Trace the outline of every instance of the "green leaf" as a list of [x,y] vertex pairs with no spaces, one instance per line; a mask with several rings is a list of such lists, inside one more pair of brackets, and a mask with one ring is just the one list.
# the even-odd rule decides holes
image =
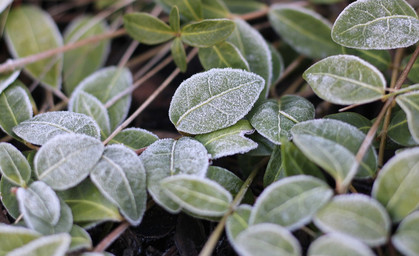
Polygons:
[[343,53],[346,54],[358,56],[374,66],[378,69],[384,72],[390,67],[391,63],[391,56],[389,51],[385,50],[364,50],[348,48],[343,48]]
[[283,72],[284,68],[284,61],[282,56],[278,50],[271,44],[268,45],[271,53],[272,65],[272,77],[270,83],[271,86],[276,84],[279,80]]
[[49,112],[40,114],[28,120],[22,122],[12,129],[16,135],[28,142],[39,145],[43,145],[49,140],[58,135],[65,134],[85,134],[97,139],[100,139],[100,131],[98,126],[93,119],[83,114],[76,113],[65,111],[59,111],[55,112]]
[[252,211],[249,222],[251,225],[261,223],[275,223],[292,231],[300,228],[309,223],[318,210],[326,204],[333,195],[333,192],[325,182],[310,176],[299,175],[296,176],[284,178],[268,186],[257,199]]
[[246,256],[257,255],[272,256],[276,255],[297,256],[301,255],[301,248],[297,239],[287,230],[279,225],[268,223],[264,223],[252,226],[238,235],[236,239],[236,249],[239,255]]
[[337,233],[331,233],[320,237],[313,241],[310,246],[307,255],[310,256],[327,256],[344,255],[371,256],[375,255],[373,251],[367,246],[363,243],[359,241],[348,236]]
[[146,181],[145,170],[141,161],[135,152],[121,145],[111,145],[106,147],[104,152],[100,160],[92,170],[90,174],[91,179],[105,197],[119,207],[122,214],[130,224],[136,226],[141,222],[146,206],[147,193],[146,192]]
[[11,182],[18,186],[25,187],[27,184],[31,176],[31,168],[28,162],[21,152],[17,149],[11,144],[7,143],[0,143],[0,170],[2,177],[6,178]]
[[408,125],[409,130],[414,140],[418,143],[419,143],[419,91],[415,91],[415,92],[408,93],[400,95],[396,97],[396,101],[397,103],[403,110],[406,113]]
[[202,5],[203,17],[206,19],[227,18],[230,14],[228,9],[224,2],[221,0],[202,0]]
[[[409,80],[413,82],[414,83],[419,83],[419,72],[409,72],[408,75]],[[406,66],[408,62],[412,56],[412,54],[405,57],[402,62],[402,68],[404,69]],[[419,66],[419,59],[417,58],[414,63],[412,67],[412,70],[418,70]]]
[[250,135],[249,134],[249,138],[258,143],[258,147],[255,149],[247,153],[247,155],[252,156],[270,156],[276,145],[258,133],[254,133]]
[[391,1],[383,0],[366,0],[355,2],[347,6],[341,13],[336,20],[332,30],[332,39],[336,42],[347,47],[362,49],[391,49],[407,47],[416,43],[419,39],[419,22],[418,17],[414,9],[404,0],[395,0]]
[[254,132],[253,128],[247,120],[241,120],[234,125],[230,127],[215,131],[207,134],[198,135],[194,138],[202,143],[211,155],[211,159],[215,159],[231,155],[239,154],[245,153],[251,150],[256,148],[258,144],[244,136],[246,134],[250,134]]
[[179,174],[184,174],[195,175],[199,177],[204,177],[206,173],[209,163],[208,153],[203,145],[195,140],[185,137],[183,137],[176,141],[172,139],[165,139],[159,140],[150,145],[140,156],[147,173],[147,188],[154,201],[171,213],[176,213],[180,211],[179,205],[172,201],[163,191],[160,184],[160,181],[167,177]]
[[176,37],[173,41],[171,47],[171,53],[174,61],[176,65],[180,70],[181,72],[185,72],[187,69],[187,61],[186,54],[182,40],[178,37]]
[[16,185],[9,181],[3,176],[1,177],[0,186],[0,196],[1,202],[4,207],[7,211],[9,215],[16,219],[18,218],[20,214],[19,209],[18,202],[15,194],[10,192],[15,186]]
[[56,190],[65,190],[78,184],[88,176],[92,168],[97,162],[101,156],[104,149],[103,145],[100,141],[89,136],[76,134],[65,134],[56,136],[43,145],[36,155],[34,161],[35,171],[39,180],[43,181]]
[[252,207],[249,205],[241,204],[243,205],[238,206],[234,212],[227,218],[226,224],[226,228],[225,228],[227,236],[231,244],[235,247],[235,240],[239,234],[248,228],[249,224],[248,225]]
[[316,94],[321,98],[332,103],[344,105],[368,103],[379,99],[385,94],[386,82],[385,78],[379,70],[367,62],[357,57],[350,55],[339,55],[326,58],[316,63],[304,72],[303,77],[309,84]]
[[9,252],[26,244],[42,236],[41,234],[33,230],[22,227],[8,225],[1,223],[0,226],[0,255],[5,256]]
[[6,133],[14,137],[18,137],[14,133],[12,129],[14,127],[23,121],[27,120],[33,116],[33,112],[29,96],[25,90],[16,84],[11,86],[5,90],[0,94],[0,128]]
[[118,208],[100,193],[100,192],[95,186],[89,179],[85,179],[82,183],[74,187],[64,191],[58,192],[58,194],[71,209],[73,214],[73,218],[74,222],[79,223],[92,223],[94,224],[98,222],[109,221],[122,221],[122,217],[119,213]]
[[[50,15],[37,7],[29,5],[21,5],[20,7],[14,8],[9,13],[5,29],[6,35],[6,42],[11,53],[14,58],[20,58],[36,54],[62,46],[63,42],[61,35],[56,25]],[[63,62],[62,54],[57,54],[52,57],[47,58],[25,66],[23,70],[36,80],[39,80],[44,85],[55,89],[59,89],[61,85],[61,74]]]
[[356,127],[361,131],[366,134],[369,130],[372,125],[371,121],[362,115],[359,114],[354,112],[339,112],[341,113],[337,113],[325,116],[324,118],[329,119],[333,119],[342,121]]
[[285,176],[282,162],[281,151],[281,147],[279,146],[275,146],[271,155],[267,166],[265,172],[263,179],[263,186],[266,187]]
[[418,245],[419,238],[419,212],[415,212],[403,219],[403,220],[398,227],[395,234],[391,238],[392,243],[396,248],[399,251],[404,255],[419,255],[419,243]]
[[189,24],[185,26],[181,29],[181,37],[182,41],[191,46],[198,47],[209,47],[214,45],[226,39],[233,31],[235,27],[235,23],[227,19],[208,19],[198,22]]
[[[107,107],[110,121],[111,132],[126,118],[131,104],[131,96],[129,94],[119,99],[111,105],[107,106],[112,99],[117,95],[128,88],[132,86],[132,76],[130,71],[126,68],[119,68],[111,66],[111,67],[104,68],[97,71],[86,78],[79,84],[76,90],[80,90],[90,94],[95,97]],[[73,93],[77,95],[78,91],[75,91]]]
[[391,225],[390,219],[384,207],[379,204],[376,200],[368,196],[360,194],[351,194],[349,195],[343,195],[335,196],[332,201],[320,210],[318,212],[314,219],[315,225],[325,233],[333,232],[342,233],[364,242],[371,246],[378,246],[386,243],[390,231]]
[[[110,40],[103,40],[97,43],[92,43],[64,53],[63,76],[64,84],[64,88],[67,94],[70,95],[78,84],[86,77],[102,66],[106,60],[110,49]],[[65,44],[73,43],[91,37],[102,34],[108,31],[108,27],[104,21],[99,21],[95,18],[90,16],[82,16],[75,19],[69,24],[64,33],[64,40]]]
[[43,256],[47,255],[54,256],[64,256],[70,245],[71,239],[70,235],[65,233],[60,233],[62,234],[57,234],[48,236],[44,236],[34,240],[23,246],[7,254],[9,256]]
[[330,34],[331,32],[331,23],[315,12],[305,8],[282,4],[271,5],[268,16],[272,26],[285,42],[289,44],[293,49],[299,53],[311,58],[318,59],[341,53],[341,47],[332,41]]
[[17,70],[12,72],[4,74],[0,74],[0,94],[10,85],[15,81],[20,74],[20,70]]
[[131,13],[124,15],[124,26],[130,36],[134,39],[142,43],[150,45],[158,44],[169,40],[175,37],[175,31],[168,25],[159,19],[147,13]]
[[260,76],[243,70],[227,69],[212,69],[212,70],[196,74],[183,82],[176,91],[172,99],[169,110],[169,118],[179,131],[191,134],[202,134],[228,127],[236,123],[248,113],[256,101],[264,86],[264,80]]
[[400,145],[408,147],[409,146],[413,146],[418,145],[418,142],[415,142],[409,130],[408,125],[408,124],[405,112],[402,110],[397,110],[392,117],[391,121],[387,130],[387,134],[390,139]]
[[237,47],[232,44],[228,42],[224,41],[211,47],[205,48],[199,48],[198,56],[201,63],[203,67],[207,70],[214,68],[224,68],[228,67],[245,70],[249,71],[250,69],[248,64],[246,60]]
[[[351,172],[352,167],[355,162],[355,156],[366,135],[355,127],[337,120],[327,119],[321,120],[312,120],[297,124],[291,130],[293,141],[306,156],[309,159],[321,167],[333,177],[337,184],[337,188],[341,185],[349,184],[355,174]],[[374,176],[377,166],[377,157],[373,148],[369,147],[357,171],[356,177],[363,178]]]
[[223,0],[223,1],[231,12],[234,13],[239,14],[243,14],[261,10],[267,7],[266,4],[253,0]]
[[291,136],[289,131],[297,123],[308,120],[313,119],[315,113],[314,106],[309,101],[302,97],[291,95],[287,95],[282,97],[279,101],[266,101],[254,109],[250,118],[250,122],[255,129],[263,136],[276,144],[281,144],[281,138],[290,139]]
[[132,127],[133,128],[128,128],[123,130],[114,137],[108,144],[122,144],[125,146],[134,150],[136,150],[147,147],[153,143],[158,140],[158,137],[154,134],[146,130],[140,128],[136,128]]
[[174,32],[180,32],[180,17],[179,10],[177,6],[173,6],[170,13],[169,18],[169,22],[170,26]]
[[419,198],[417,195],[419,192],[419,188],[417,185],[417,181],[419,178],[419,148],[417,148],[407,149],[391,158],[382,168],[374,183],[372,191],[372,196],[378,200],[381,204],[385,206],[391,217],[394,222],[398,222],[404,218],[419,207]]
[[81,249],[90,249],[92,246],[92,240],[89,234],[82,228],[76,225],[74,225],[71,230],[70,232],[71,238],[71,242],[69,247],[68,252],[72,252],[77,251]]
[[202,4],[201,0],[156,0],[160,3],[166,6],[169,10],[174,7],[172,6],[177,6],[182,17],[190,21],[199,20],[203,19],[202,8]]
[[224,213],[228,211],[232,198],[231,194],[227,190],[217,183],[209,179],[188,175],[179,175],[165,178],[160,183],[164,193],[183,208],[195,214],[199,215],[212,217],[223,216]]

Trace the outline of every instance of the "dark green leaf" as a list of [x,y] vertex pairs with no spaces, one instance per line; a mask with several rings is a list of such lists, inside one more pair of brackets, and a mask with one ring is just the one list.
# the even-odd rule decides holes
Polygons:
[[419,212],[415,212],[405,218],[400,224],[396,231],[391,240],[393,245],[395,246],[397,250],[403,253],[403,255],[407,255],[411,256],[419,254]]
[[401,107],[406,114],[407,117],[408,127],[411,134],[416,143],[419,143],[419,91],[399,95],[396,99],[397,104]]
[[16,186],[15,185],[7,180],[4,176],[1,177],[0,186],[0,196],[1,202],[7,211],[9,215],[16,219],[18,218],[20,214],[19,209],[18,202],[15,194],[11,192],[12,188]]
[[221,0],[202,0],[202,5],[203,17],[206,19],[224,18],[228,18],[229,14],[230,14],[228,9],[224,2]]
[[181,72],[185,72],[187,69],[187,63],[186,54],[182,40],[178,37],[174,39],[171,46],[171,53],[174,61],[176,65],[180,70]]
[[16,70],[16,71],[4,74],[0,74],[0,94],[10,85],[16,80],[20,73],[20,70]]
[[281,155],[281,147],[279,146],[275,146],[273,151],[270,157],[263,179],[263,186],[266,187],[270,185],[272,183],[284,177],[285,176]]
[[392,118],[388,128],[387,133],[388,137],[395,142],[403,146],[413,146],[418,145],[418,142],[415,142],[409,130],[408,125],[408,124],[405,112],[402,110],[398,110],[400,111],[395,112]]
[[114,137],[108,144],[121,144],[134,150],[137,150],[148,146],[155,142],[158,138],[156,135],[146,130],[140,128],[136,128],[132,127],[134,128],[128,128],[123,130]]
[[203,67],[207,70],[214,68],[224,68],[228,67],[246,70],[249,71],[250,69],[248,64],[246,60],[240,52],[240,50],[232,44],[224,41],[211,47],[205,48],[199,48],[199,58],[201,63]]
[[253,0],[223,0],[223,1],[231,12],[234,13],[239,14],[243,14],[261,10],[265,8],[267,8],[266,4],[259,2],[261,1]]
[[181,30],[181,37],[182,41],[189,45],[196,47],[209,47],[214,45],[224,40],[231,34],[235,27],[235,23],[227,19],[210,19],[186,25]]
[[169,18],[169,22],[170,26],[174,32],[178,33],[179,31],[180,33],[180,17],[179,10],[177,6],[173,6],[170,13]]
[[339,120],[349,124],[356,127],[361,131],[366,134],[372,125],[371,121],[362,115],[354,112],[340,112],[342,113],[338,113],[325,116],[324,118],[331,119]]
[[358,56],[368,62],[374,66],[378,69],[384,72],[385,71],[390,67],[391,63],[391,56],[389,51],[383,50],[364,50],[348,48],[343,48],[343,53],[346,54]]
[[21,152],[17,149],[11,144],[7,143],[0,143],[0,171],[3,177],[7,179],[11,182],[18,186],[26,187],[31,176],[32,171],[30,166],[28,162]]

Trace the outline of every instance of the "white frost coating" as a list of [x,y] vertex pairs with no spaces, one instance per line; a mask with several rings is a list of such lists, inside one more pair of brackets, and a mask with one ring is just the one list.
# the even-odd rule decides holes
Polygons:
[[395,234],[392,236],[391,240],[395,247],[399,251],[404,255],[417,255],[418,253],[417,242],[417,238],[419,234],[419,212],[416,211],[411,214],[405,218],[403,220],[398,227]]
[[[13,72],[13,73],[5,75],[0,75],[0,94],[10,85],[16,80],[20,73],[20,70],[17,70]],[[1,2],[0,4],[1,6]]]
[[396,101],[397,103],[403,110],[406,114],[407,117],[409,130],[416,143],[419,143],[419,94],[418,90],[413,92],[407,93],[396,97]]
[[42,145],[46,143],[49,140],[58,135],[72,133],[89,135],[97,139],[100,139],[100,129],[94,120],[90,117],[86,115],[67,111],[58,111],[56,112],[49,112],[40,114],[28,120],[22,122],[17,126],[13,128],[13,131],[24,140],[33,144]]
[[[7,123],[2,121],[1,119],[4,118],[12,120],[16,120],[17,124],[32,117],[33,115],[33,111],[31,103],[29,97],[24,89],[18,86],[14,86],[16,87],[7,88],[2,94],[7,100],[0,99],[0,105],[2,106],[7,105],[7,108],[4,108],[0,113],[2,113],[2,118],[0,118],[0,128],[7,133],[10,134],[12,133],[12,128],[11,123]],[[8,109],[12,109],[12,114]]]
[[322,255],[325,256],[346,255],[369,256],[374,256],[375,254],[370,248],[363,243],[356,239],[354,239],[349,236],[337,233],[329,233],[329,234],[321,236],[311,243],[307,255],[310,256]]
[[178,130],[192,134],[202,134],[228,127],[234,124],[242,118],[249,112],[259,96],[264,87],[264,82],[263,78],[253,73],[241,70],[227,68],[225,69],[212,69],[208,71],[194,75],[180,84],[172,99],[169,110],[169,115],[170,119],[175,125]]
[[319,211],[313,220],[314,224],[325,233],[334,232],[350,236],[354,238],[362,241],[371,246],[379,246],[386,242],[390,231],[391,223],[389,216],[384,207],[376,200],[368,196],[361,194],[348,194],[346,195],[339,195],[334,197],[329,204],[328,204]]
[[23,235],[30,235],[36,237],[42,236],[41,235],[40,233],[28,228],[17,226],[8,225],[3,223],[0,223],[0,233],[2,236],[7,234],[16,235],[22,234]]
[[110,144],[123,144],[128,147],[134,150],[149,146],[150,145],[154,142],[159,139],[158,136],[151,132],[147,130],[135,127],[131,127],[133,128],[128,128],[123,130],[114,137],[109,143]]
[[4,178],[18,186],[25,187],[30,178],[31,174],[31,168],[28,161],[22,153],[16,148],[12,145],[8,143],[0,143],[0,172]]
[[50,256],[60,256],[65,255],[70,246],[71,240],[71,236],[66,233],[57,234],[48,236],[44,236],[30,242],[12,251],[7,254],[9,256],[35,255],[40,255],[39,253],[45,252],[47,247],[48,248],[47,252],[51,252]]
[[419,22],[418,17],[414,9],[404,0],[358,0],[347,6],[341,13],[336,20],[332,30],[332,39],[336,42],[347,47],[361,49],[390,49],[407,47],[416,43],[419,39]]
[[146,206],[146,178],[144,166],[135,152],[122,145],[111,145],[106,147],[102,157],[91,172],[90,177],[93,182],[106,198],[118,206],[122,214],[130,223],[132,225],[136,226],[141,222]]

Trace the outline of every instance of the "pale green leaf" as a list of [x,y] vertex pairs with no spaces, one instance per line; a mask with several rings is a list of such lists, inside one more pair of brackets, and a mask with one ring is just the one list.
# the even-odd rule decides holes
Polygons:
[[178,68],[179,68],[181,72],[185,72],[187,69],[187,61],[186,54],[182,40],[178,37],[176,37],[173,41],[171,47],[171,52],[173,60]]
[[146,192],[146,181],[145,170],[139,157],[131,150],[121,145],[111,145],[106,147],[102,157],[92,170],[90,174],[91,179],[105,197],[119,207],[122,214],[132,225],[136,226],[141,222],[146,206],[147,193]]
[[261,1],[253,0],[223,0],[223,1],[231,12],[233,13],[240,14],[251,13],[249,12],[259,11],[267,7],[266,4],[259,2]]
[[342,50],[340,46],[331,40],[331,25],[329,21],[325,19],[315,12],[304,8],[283,4],[277,4],[271,6],[269,13],[269,19],[274,30],[280,35],[282,39],[292,47],[295,51],[308,57],[318,59],[333,55],[340,54]]
[[390,231],[391,225],[390,219],[385,209],[379,202],[368,196],[360,194],[352,194],[348,195],[343,195],[335,196],[332,201],[320,210],[318,212],[314,219],[315,225],[325,233],[334,232],[341,233],[364,242],[371,246],[378,246],[386,243]]
[[310,246],[307,255],[310,256],[337,256],[335,255],[344,256],[355,256],[353,255],[362,256],[375,256],[374,252],[367,246],[363,243],[355,239],[348,236],[337,233],[331,233],[320,237],[313,241]]
[[174,32],[180,32],[180,17],[179,10],[177,6],[173,6],[170,13],[169,18],[169,22],[170,26]]
[[418,143],[419,143],[419,91],[415,91],[415,92],[408,93],[400,95],[395,99],[397,103],[403,110],[406,113],[408,125],[409,130],[414,140]]
[[379,99],[385,94],[386,82],[385,78],[379,70],[367,62],[357,57],[350,55],[339,55],[326,58],[316,63],[304,72],[303,77],[309,84],[315,93],[321,98],[332,103],[344,105],[368,103]]
[[415,212],[410,215],[403,219],[403,220],[398,227],[395,234],[393,235],[391,240],[393,245],[395,246],[397,250],[408,256],[414,256],[419,254],[419,212]]
[[167,177],[179,174],[184,174],[195,175],[199,177],[204,177],[206,173],[209,163],[209,156],[204,146],[195,140],[185,137],[183,137],[176,141],[172,139],[165,139],[159,140],[150,145],[140,156],[146,170],[147,176],[147,188],[154,201],[171,213],[175,213],[180,211],[180,206],[165,195],[160,185],[160,181]]
[[264,86],[264,80],[260,76],[243,70],[227,69],[212,69],[205,72],[196,74],[183,82],[176,91],[172,99],[169,110],[169,118],[179,131],[185,132],[191,134],[202,134],[228,127],[236,123],[248,113],[258,98]]
[[224,40],[234,31],[235,25],[231,20],[225,19],[207,19],[198,22],[189,24],[185,26],[181,29],[181,37],[182,41],[189,45],[196,47],[209,47],[214,45]]
[[301,255],[301,248],[297,239],[287,230],[279,225],[268,223],[262,223],[250,227],[238,235],[236,239],[236,249],[239,255],[246,256],[260,255],[269,256],[297,256]]
[[2,177],[6,178],[11,182],[18,186],[25,187],[27,184],[31,176],[31,168],[28,162],[23,154],[11,144],[7,143],[0,143],[0,170]]
[[47,256],[45,255],[52,256],[64,256],[70,245],[71,239],[70,235],[65,233],[60,233],[62,234],[57,234],[48,236],[44,236],[34,240],[23,246],[10,252],[7,256]]
[[4,207],[7,211],[9,215],[13,217],[15,219],[17,219],[20,214],[19,209],[18,202],[15,194],[11,193],[12,188],[16,186],[15,185],[9,181],[3,176],[2,175],[0,182],[0,196],[1,202]]
[[336,42],[347,47],[362,49],[386,49],[403,48],[415,44],[419,39],[419,22],[418,17],[414,9],[404,0],[363,0],[354,2],[346,7],[337,18],[332,29],[332,39]]
[[69,247],[68,252],[72,252],[77,251],[81,249],[91,249],[92,245],[92,240],[89,234],[82,228],[76,225],[74,225],[71,230],[70,232],[71,238],[71,242]]
[[419,186],[417,186],[417,181],[419,178],[419,148],[407,149],[391,158],[382,168],[374,183],[372,191],[372,196],[378,200],[386,208],[394,222],[398,222],[404,218],[419,207]]
[[[6,42],[11,53],[14,58],[20,58],[29,56],[59,47],[63,45],[63,41],[60,33],[55,23],[48,13],[35,6],[29,5],[22,5],[11,10],[6,23]],[[34,63],[25,66],[23,70],[36,80],[39,79],[42,84],[55,89],[59,89],[61,85],[61,74],[63,63],[62,54],[57,54],[52,57],[43,59]]]
[[10,4],[14,1],[12,0],[3,0],[0,4],[0,13],[2,13],[8,6]]
[[130,36],[136,40],[142,43],[152,45],[161,43],[169,40],[175,37],[175,31],[172,30],[172,28],[161,20],[147,13],[130,13],[124,15],[124,26]]
[[[67,94],[70,95],[78,84],[86,77],[95,71],[103,65],[108,55],[110,47],[110,40],[103,40],[99,42],[86,45],[64,53],[63,76],[64,88]],[[64,33],[64,40],[65,44],[72,43],[107,32],[108,28],[105,22],[90,16],[81,16],[70,22]]]
[[246,60],[238,48],[229,42],[224,41],[211,47],[205,48],[199,48],[198,56],[201,63],[203,67],[207,70],[214,68],[224,68],[228,67],[246,70],[249,71],[250,69],[248,64]]
[[368,119],[362,115],[354,112],[339,112],[341,113],[337,113],[325,116],[324,118],[331,119],[339,120],[349,124],[356,127],[361,131],[366,134],[371,127],[372,126],[372,122]]
[[275,223],[292,231],[302,227],[310,222],[318,210],[326,204],[333,195],[333,192],[327,184],[320,180],[310,176],[302,175],[284,178],[268,186],[257,199],[252,211],[249,222],[251,225],[261,223]]
[[122,144],[125,146],[134,150],[136,150],[147,147],[157,140],[158,140],[158,137],[154,134],[146,130],[140,128],[136,128],[132,127],[133,128],[128,128],[123,130],[114,137],[108,144]]
[[388,137],[393,141],[400,145],[408,147],[409,146],[413,146],[418,145],[418,142],[415,142],[412,135],[409,130],[408,125],[408,123],[405,112],[403,110],[399,110],[394,113],[394,114],[388,127],[387,132]]
[[194,138],[201,142],[205,147],[210,154],[212,159],[215,159],[231,155],[240,154],[245,153],[255,148],[259,145],[252,140],[245,137],[244,135],[253,133],[254,129],[247,120],[241,120],[234,125],[230,127],[215,131],[207,134],[198,135]]
[[249,205],[241,204],[243,205],[238,206],[234,212],[227,219],[225,228],[227,236],[230,242],[234,247],[235,245],[235,240],[240,233],[248,228],[249,224],[248,225],[252,207]]
[[9,252],[26,244],[35,239],[41,237],[41,234],[33,230],[27,228],[9,225],[1,223],[0,226],[0,256],[5,256]]
[[170,10],[173,6],[177,6],[182,17],[190,21],[198,20],[202,20],[203,16],[202,11],[202,4],[201,0],[157,0],[159,3],[163,4],[165,8]]
[[56,136],[43,145],[36,155],[34,161],[35,171],[38,179],[43,181],[56,190],[65,190],[78,184],[88,176],[92,168],[97,162],[101,156],[104,149],[103,144],[98,140],[86,135],[74,134],[65,134]]
[[20,74],[20,70],[17,70],[12,72],[4,74],[0,74],[0,94],[10,85],[15,81]]
[[230,14],[228,9],[223,0],[202,0],[202,10],[204,19],[226,18],[228,18],[229,14]]
[[281,147],[279,146],[275,146],[270,157],[268,164],[266,168],[265,173],[263,179],[263,186],[266,187],[285,176],[284,169],[282,162],[281,151]]
[[160,183],[164,193],[183,208],[193,213],[198,215],[214,217],[221,216],[229,209],[232,198],[231,194],[219,184],[212,180],[190,175],[182,174],[165,178]]

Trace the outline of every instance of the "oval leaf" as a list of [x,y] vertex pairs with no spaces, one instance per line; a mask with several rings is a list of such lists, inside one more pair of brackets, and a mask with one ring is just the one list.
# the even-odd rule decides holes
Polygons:
[[374,252],[367,246],[363,243],[359,241],[348,236],[336,233],[332,233],[320,237],[310,244],[307,256],[321,256],[349,255],[366,256],[375,256]]
[[249,220],[252,208],[250,205],[245,205],[243,204],[236,208],[236,209],[227,219],[226,224],[226,228],[225,228],[227,236],[230,242],[234,247],[235,245],[235,240],[239,234],[248,228],[249,224]]
[[368,196],[360,194],[353,194],[349,195],[343,195],[335,196],[329,204],[328,204],[319,211],[314,219],[314,224],[324,232],[335,232],[342,233],[362,241],[371,246],[376,246],[384,244],[387,240],[387,236],[389,235],[391,222],[388,215],[384,208],[375,200]]
[[17,70],[10,73],[2,74],[0,76],[0,94],[10,85],[15,81],[20,74],[20,70]]
[[205,19],[220,18],[228,18],[229,14],[230,14],[228,9],[223,0],[202,0],[202,6],[203,16]]
[[341,113],[337,113],[325,116],[324,118],[331,119],[339,120],[343,122],[347,123],[358,128],[361,131],[366,134],[371,127],[372,126],[372,122],[368,119],[362,115],[354,112],[339,112]]
[[233,31],[235,27],[235,23],[227,19],[207,19],[195,23],[189,24],[185,26],[181,29],[181,37],[182,41],[191,46],[198,47],[209,47],[214,45],[226,39]]
[[139,128],[127,128],[118,133],[108,144],[122,144],[125,146],[134,150],[136,150],[147,147],[153,143],[158,140],[158,137],[154,134],[146,130]]
[[191,21],[196,20],[200,20],[203,18],[202,13],[202,3],[201,1],[191,0],[158,0],[156,1],[162,4],[169,10],[175,6],[179,7],[179,11],[183,18],[184,18]]
[[285,176],[284,169],[284,167],[282,163],[281,148],[280,146],[275,146],[270,157],[268,164],[266,168],[265,173],[263,179],[263,186],[266,187]]
[[414,9],[404,0],[360,0],[352,3],[345,8],[336,20],[332,30],[332,39],[336,42],[347,47],[362,49],[390,49],[407,47],[416,43],[419,39],[419,22],[418,17]]
[[170,12],[169,17],[169,24],[173,31],[178,32],[180,32],[180,16],[179,9],[177,6],[173,6]]
[[395,233],[392,237],[392,242],[397,249],[399,251],[403,253],[403,255],[411,255],[411,256],[419,254],[419,247],[418,243],[419,239],[419,212],[415,212],[405,218],[400,224]]
[[103,194],[111,201],[118,206],[123,216],[129,221],[131,225],[137,225],[141,222],[146,206],[146,201],[147,197],[146,190],[146,180],[144,167],[141,161],[135,152],[121,145],[111,145],[106,147],[103,155],[91,172],[90,177],[93,182]]
[[237,47],[232,44],[228,42],[224,41],[211,47],[205,48],[199,48],[199,59],[203,67],[207,70],[214,68],[227,68],[227,67],[246,70],[249,71],[250,69],[248,64],[246,60]]
[[309,84],[315,93],[321,98],[332,103],[344,105],[357,104],[361,104],[371,102],[381,98],[385,94],[386,80],[379,70],[367,62],[357,57],[350,55],[338,55],[326,58],[316,63],[304,72],[303,77]]
[[44,236],[32,241],[29,243],[19,248],[14,250],[7,255],[9,256],[44,256],[42,255],[60,256],[65,255],[70,246],[71,238],[69,234],[64,233],[48,236]]
[[65,190],[78,184],[88,176],[91,169],[97,162],[101,156],[104,149],[103,145],[100,141],[86,135],[72,134],[65,134],[63,135],[59,135],[45,143],[37,153],[34,160],[35,171],[39,180],[42,180],[54,189],[59,190]]
[[[414,146],[419,144],[415,141],[412,135],[409,130],[408,125],[407,117],[404,111],[403,110],[399,110],[397,111],[393,111],[394,113],[391,120],[390,125],[389,125],[387,130],[387,134],[390,139],[398,144],[408,147],[409,146]],[[412,117],[412,123],[416,122],[415,121]],[[396,100],[397,102],[397,97]]]
[[175,126],[180,131],[192,134],[202,134],[225,128],[234,124],[246,115],[250,110],[264,87],[264,79],[255,74],[241,70],[229,69],[212,69],[212,70],[197,74],[184,81],[176,91],[170,104],[169,113],[170,119]]
[[183,43],[182,43],[181,39],[177,37],[177,38],[174,39],[171,46],[171,53],[174,61],[176,65],[180,70],[181,72],[185,72],[187,69],[187,61],[186,54]]
[[33,230],[27,228],[9,225],[1,223],[0,226],[0,255],[5,255],[9,252],[26,244],[42,236],[41,234]]
[[418,143],[419,143],[419,91],[415,91],[415,92],[408,93],[398,96],[396,99],[397,104],[401,107],[406,114],[408,123],[409,130],[414,140]]
[[21,152],[12,145],[8,143],[0,143],[0,171],[3,177],[7,178],[11,182],[18,186],[25,187],[29,180],[31,176],[31,168],[28,162]]
[[1,202],[2,204],[7,211],[9,215],[16,219],[18,218],[20,214],[18,202],[15,194],[11,192],[12,188],[16,186],[7,179],[6,180],[5,176],[2,176],[0,182],[0,190],[1,198],[0,196]]
[[70,231],[71,239],[70,248],[69,246],[68,252],[73,252],[82,249],[90,249],[92,246],[92,240],[89,234],[82,228],[76,225],[74,225]]

